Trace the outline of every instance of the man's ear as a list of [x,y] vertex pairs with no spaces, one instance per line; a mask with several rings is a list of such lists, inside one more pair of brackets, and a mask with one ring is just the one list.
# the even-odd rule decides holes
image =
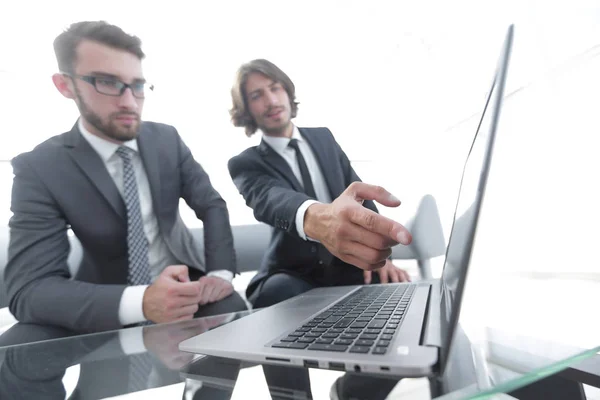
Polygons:
[[72,86],[72,82],[69,77],[63,74],[57,73],[52,76],[53,82],[58,91],[65,97],[69,99],[75,99],[76,97]]

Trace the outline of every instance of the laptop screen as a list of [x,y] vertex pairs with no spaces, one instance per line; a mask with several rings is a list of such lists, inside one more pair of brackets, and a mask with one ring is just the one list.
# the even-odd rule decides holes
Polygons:
[[512,25],[508,33],[490,91],[486,100],[476,133],[470,148],[464,165],[452,227],[449,238],[441,282],[441,313],[442,365],[445,364],[460,312],[460,306],[466,280],[480,208],[485,189],[495,136],[497,122],[503,97],[505,77],[512,40]]

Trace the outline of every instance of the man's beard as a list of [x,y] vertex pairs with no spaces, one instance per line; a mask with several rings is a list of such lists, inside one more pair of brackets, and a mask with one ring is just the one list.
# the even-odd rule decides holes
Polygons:
[[[291,124],[291,120],[289,117],[288,119],[275,126],[267,127],[265,122],[262,126],[258,123],[258,128],[265,133],[272,136],[282,136]],[[266,115],[268,115],[272,110],[268,110],[264,115],[264,119],[267,119]]]
[[[80,95],[77,93],[77,105],[81,114],[87,122],[89,122],[94,128],[107,137],[122,142],[128,141],[136,138],[138,134],[140,126],[140,119],[138,114],[131,112],[120,112],[111,114],[108,119],[108,123],[104,123],[101,117],[92,111],[86,104]],[[115,119],[120,116],[132,116],[136,118],[136,121],[129,127],[120,128],[115,124]]]

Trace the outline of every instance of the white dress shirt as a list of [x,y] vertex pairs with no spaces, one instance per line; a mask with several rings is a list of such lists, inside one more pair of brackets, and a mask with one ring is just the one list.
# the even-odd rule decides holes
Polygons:
[[293,148],[287,147],[292,138],[298,140],[299,148],[301,153],[304,158],[311,177],[316,196],[318,201],[312,200],[305,201],[297,210],[295,219],[298,235],[305,240],[314,240],[307,237],[304,231],[304,216],[308,207],[315,203],[331,203],[332,199],[320,166],[310,146],[301,135],[297,127],[294,124],[291,138],[283,137],[274,137],[263,134],[262,139],[268,144],[287,162],[298,181],[303,185],[303,181],[297,159],[296,152]]
[[[144,231],[149,245],[149,264],[151,278],[153,282],[167,266],[177,264],[178,262],[168,248],[159,230],[158,222],[154,213],[149,182],[141,159],[139,155],[137,142],[135,139],[122,144],[136,151],[132,160],[137,184]],[[115,183],[119,191],[123,197],[123,161],[115,152],[120,145],[106,140],[90,133],[79,119],[78,124],[79,130],[94,150],[98,153],[105,165],[109,174]],[[143,295],[148,285],[139,285],[135,286],[129,286],[124,290],[119,307],[119,319],[121,324],[126,325],[142,322],[146,320],[143,313]],[[231,282],[233,275],[229,270],[210,271],[207,275],[214,275]]]

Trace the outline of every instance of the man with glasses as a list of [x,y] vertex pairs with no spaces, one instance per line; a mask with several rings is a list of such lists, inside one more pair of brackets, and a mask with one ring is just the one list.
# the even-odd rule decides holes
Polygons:
[[[79,22],[72,25],[55,39],[54,46],[60,72],[53,76],[54,85],[63,96],[74,101],[81,116],[70,131],[51,138],[13,160],[14,178],[11,208],[9,258],[5,272],[10,311],[20,322],[55,325],[77,332],[91,332],[115,329],[136,324],[171,322],[200,316],[245,310],[246,306],[231,284],[236,268],[233,240],[226,203],[212,186],[208,176],[172,126],[140,121],[145,97],[154,88],[146,82],[142,70],[141,40],[106,22]],[[204,229],[204,255],[181,219],[178,209],[182,197],[202,221]],[[72,231],[83,246],[83,260],[75,276],[71,276],[67,263],[69,252],[68,228]]]

